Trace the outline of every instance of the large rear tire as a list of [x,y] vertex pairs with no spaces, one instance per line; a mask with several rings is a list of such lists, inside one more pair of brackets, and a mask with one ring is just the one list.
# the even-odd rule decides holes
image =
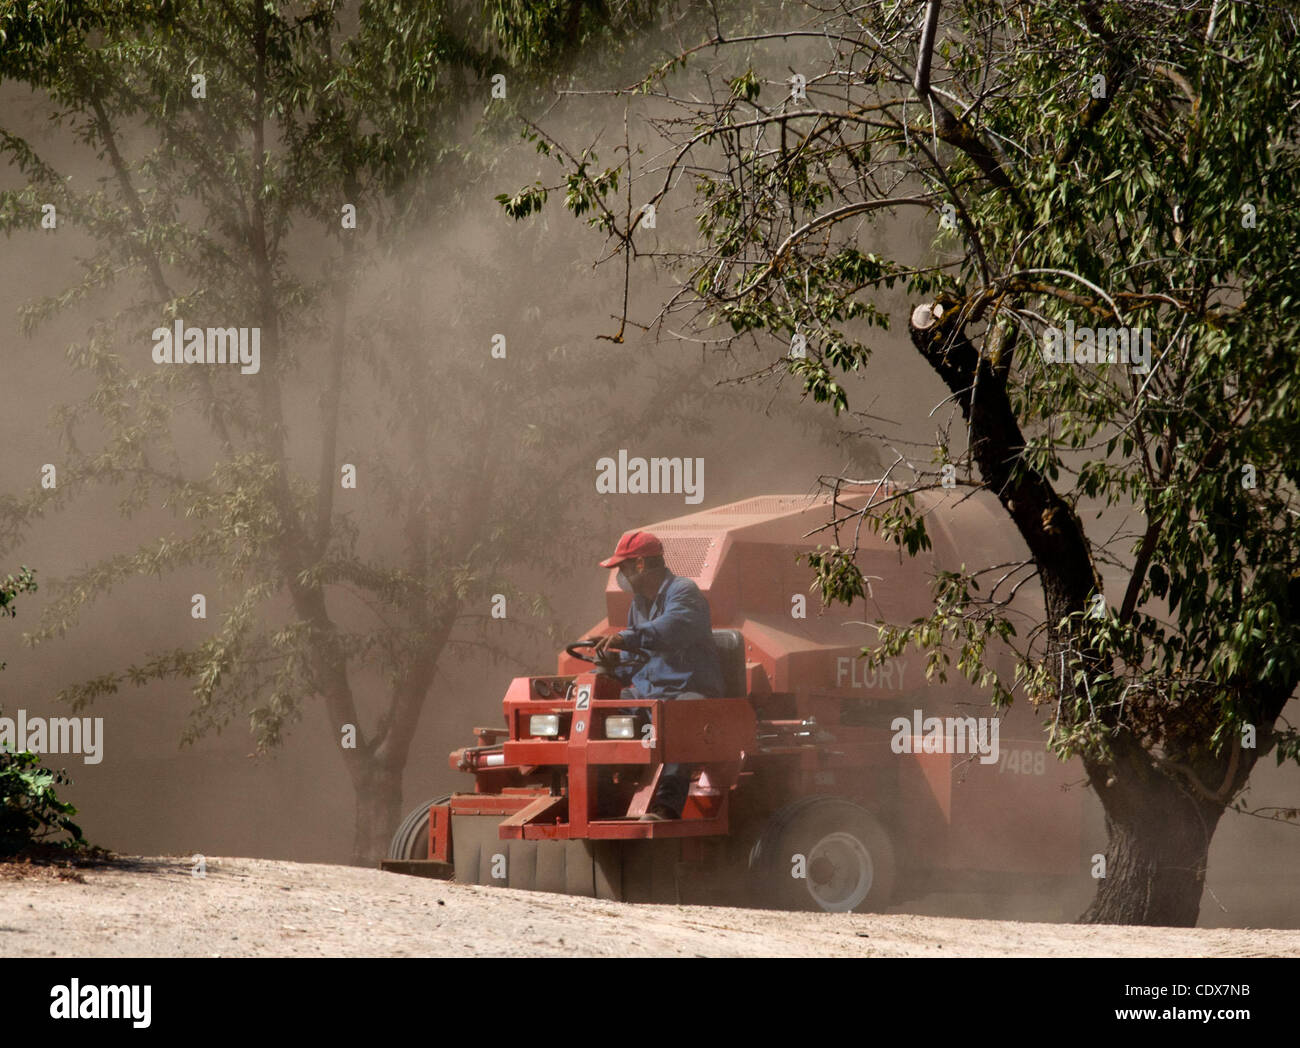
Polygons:
[[760,905],[778,909],[835,912],[874,912],[888,906],[895,878],[895,854],[887,833],[871,813],[851,802],[838,798],[812,797],[795,802],[773,815],[750,854],[751,897]]
[[429,810],[432,805],[445,803],[450,800],[450,794],[426,802],[410,812],[399,826],[390,843],[387,858],[391,860],[428,860],[429,822]]

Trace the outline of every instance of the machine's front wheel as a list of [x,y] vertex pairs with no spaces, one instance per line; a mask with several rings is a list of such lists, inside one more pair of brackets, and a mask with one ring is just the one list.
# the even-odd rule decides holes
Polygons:
[[399,826],[390,843],[387,858],[391,860],[424,860],[428,859],[429,823],[429,808],[436,804],[443,804],[450,800],[450,794],[426,802],[410,812]]
[[829,797],[804,798],[773,814],[750,855],[749,866],[754,899],[762,905],[783,909],[835,912],[877,912],[889,903],[895,876],[895,856],[888,835],[870,812],[848,801]]

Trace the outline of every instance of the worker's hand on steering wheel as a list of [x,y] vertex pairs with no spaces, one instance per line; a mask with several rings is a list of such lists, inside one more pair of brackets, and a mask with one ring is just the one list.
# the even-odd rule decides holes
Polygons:
[[594,646],[594,654],[598,657],[604,656],[610,651],[614,651],[623,650],[623,645],[619,634],[615,633],[596,640]]

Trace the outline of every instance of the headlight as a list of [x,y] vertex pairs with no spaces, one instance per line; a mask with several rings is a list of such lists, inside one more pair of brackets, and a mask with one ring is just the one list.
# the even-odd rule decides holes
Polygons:
[[531,736],[544,736],[553,737],[559,735],[559,714],[549,714],[545,715],[530,715],[529,732]]
[[611,716],[605,720],[605,736],[609,739],[636,739],[635,724],[636,717],[632,716]]

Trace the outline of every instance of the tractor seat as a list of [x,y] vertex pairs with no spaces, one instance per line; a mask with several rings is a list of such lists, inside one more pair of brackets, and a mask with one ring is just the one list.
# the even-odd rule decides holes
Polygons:
[[743,634],[739,629],[713,630],[713,636],[720,660],[724,686],[723,697],[747,697],[747,684],[745,642]]

